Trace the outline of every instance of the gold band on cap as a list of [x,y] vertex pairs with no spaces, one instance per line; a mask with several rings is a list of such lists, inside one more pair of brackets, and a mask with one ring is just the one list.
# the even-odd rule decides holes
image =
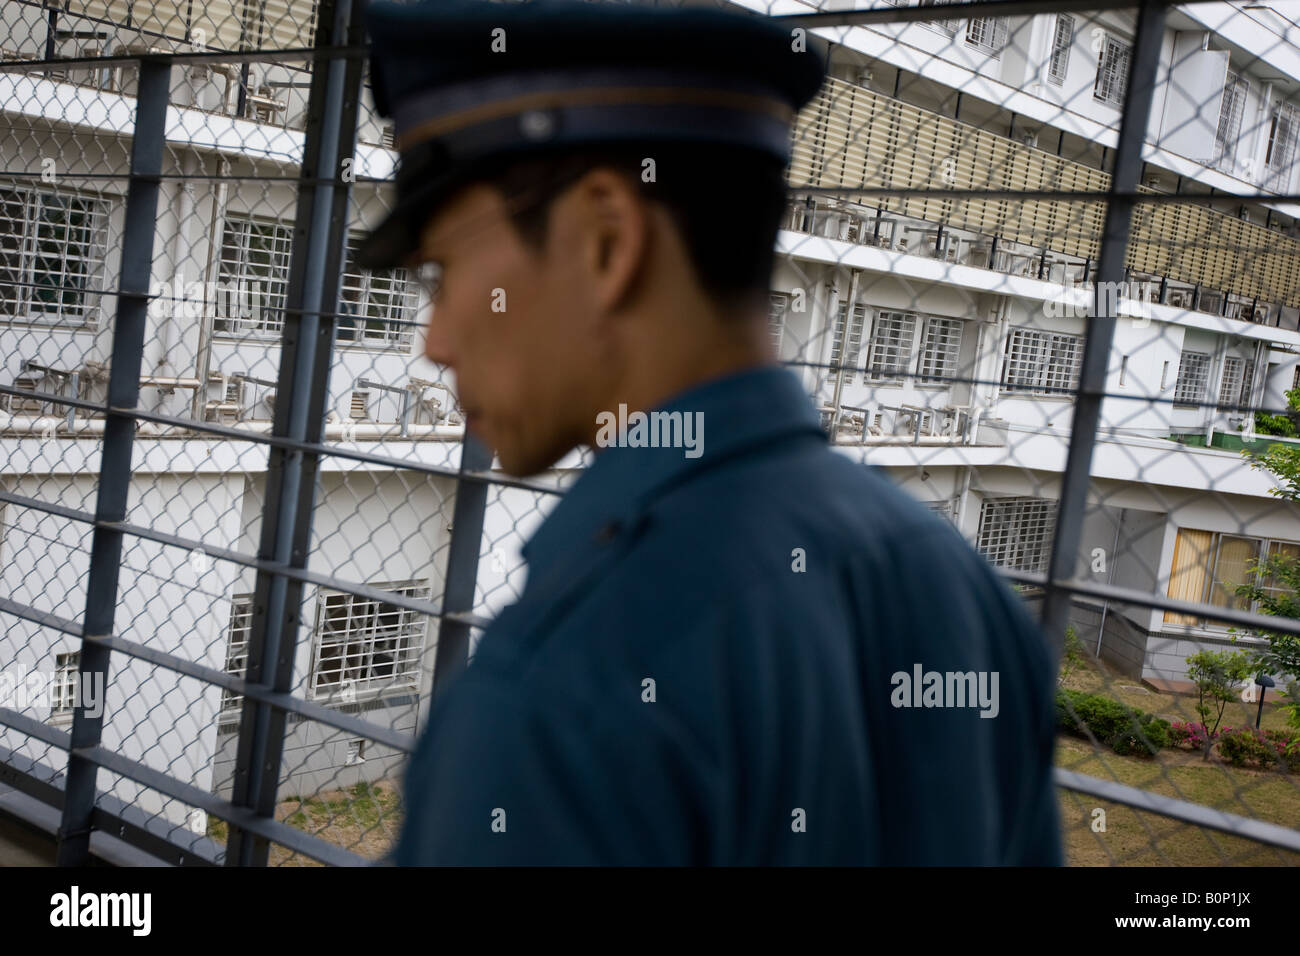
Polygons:
[[778,98],[730,90],[712,90],[684,87],[665,86],[661,87],[591,88],[532,92],[444,115],[418,124],[395,137],[395,146],[402,151],[433,138],[486,122],[533,110],[596,105],[662,105],[719,106],[768,115],[788,125],[794,124],[795,112],[789,105]]

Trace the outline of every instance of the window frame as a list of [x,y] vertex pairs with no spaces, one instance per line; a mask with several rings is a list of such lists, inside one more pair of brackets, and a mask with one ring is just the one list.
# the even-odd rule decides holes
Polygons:
[[[51,328],[94,329],[100,326],[107,262],[109,225],[115,205],[111,196],[74,189],[46,189],[5,182],[0,185],[0,210],[11,209],[12,214],[0,217],[5,223],[17,226],[7,234],[0,233],[0,275],[7,279],[0,288],[13,290],[12,298],[0,298],[0,316],[9,324],[26,324]],[[45,214],[52,207],[65,212],[61,221]],[[57,299],[53,304],[42,301],[42,294],[51,291]],[[82,221],[73,223],[73,207],[80,206],[76,213]],[[54,262],[57,272],[48,268]]]
[[789,292],[769,291],[768,332],[774,356],[781,358],[784,340],[785,318],[789,311],[791,296]]
[[[976,550],[992,565],[1032,573],[1045,573],[1051,556],[1051,550],[1060,503],[1055,499],[1012,495],[1008,496],[987,496],[983,498],[975,539]],[[1036,552],[1032,567],[1026,567],[1014,561],[1001,559],[1014,555],[1019,561],[1027,548]],[[1007,533],[998,541],[991,540],[995,532],[1003,530]],[[1002,527],[993,527],[993,520],[1003,521]],[[1011,522],[1006,524],[1006,514],[1001,512],[1011,512]],[[1033,531],[1032,535],[1026,545],[1026,531]]]
[[1109,30],[1104,30],[1101,49],[1098,53],[1097,75],[1094,83],[1093,94],[1094,100],[1121,109],[1123,108],[1132,60],[1132,44],[1122,40]]
[[[1002,373],[1000,377],[1000,390],[1015,395],[1068,398],[1079,388],[1084,342],[1084,335],[1029,328],[1012,328],[1003,351]],[[1013,361],[1026,361],[1022,359],[1013,359],[1012,353],[1018,343],[1032,337],[1036,342],[1035,348],[1040,356],[1032,383],[1012,382],[1010,376]],[[1052,364],[1068,339],[1070,353],[1074,358],[1065,374],[1065,385],[1052,386],[1048,379],[1056,375],[1059,381],[1062,371]]]
[[[835,376],[842,371],[846,376],[845,381],[851,383],[856,380],[864,352],[863,334],[865,330],[868,305],[864,302],[853,303],[851,319],[848,299],[842,299],[837,303],[832,332],[832,339],[828,362],[830,375]],[[837,352],[842,358],[847,350],[849,357],[837,363]]]
[[[375,271],[362,269],[355,261],[363,236],[349,232],[346,245],[344,270],[339,289],[339,315],[336,345],[341,348],[385,351],[392,350],[407,351],[412,347],[419,301],[417,285],[406,268],[399,268]],[[348,308],[355,303],[349,299],[350,295],[361,304],[363,312],[353,314]]]
[[[1057,86],[1063,86],[1067,74],[1070,56],[1075,36],[1075,19],[1071,15],[1057,13],[1053,33],[1049,44],[1047,78],[1048,82]],[[1062,45],[1062,26],[1065,26],[1066,34]],[[1058,55],[1060,58],[1059,73],[1057,63]]]
[[[1213,357],[1211,353],[1183,348],[1180,353],[1179,366],[1174,385],[1173,403],[1175,407],[1202,407],[1206,404],[1209,387],[1209,375]],[[1185,381],[1191,380],[1191,374],[1184,375],[1191,367],[1187,361],[1188,357],[1204,358],[1204,363],[1194,363],[1203,368],[1204,374],[1197,386],[1197,397],[1188,398],[1189,389],[1184,387]]]
[[[282,336],[292,255],[293,227],[280,221],[236,212],[228,212],[222,217],[221,234],[214,247],[219,292],[213,305],[212,335],[224,339],[274,339]],[[253,229],[269,230],[272,246],[269,253],[275,260],[268,264],[271,273],[268,277],[248,272],[253,251],[251,244]],[[261,315],[241,316],[232,306],[235,301],[244,302],[244,295],[240,292],[244,282],[267,282],[271,288],[263,294],[271,300],[263,305]],[[235,260],[228,259],[226,253],[232,234],[238,235],[238,247]],[[234,278],[234,294],[230,294],[230,280]],[[228,263],[237,272],[232,278]]]
[[[1009,42],[1009,25],[1005,17],[980,17],[966,20],[965,44],[992,57],[999,57]],[[977,40],[974,34],[978,31],[980,36]]]
[[[873,320],[871,332],[867,346],[863,381],[873,385],[896,383],[900,384],[914,375],[915,359],[917,351],[916,338],[923,316],[919,313],[904,310],[888,309],[877,309]],[[897,343],[885,343],[880,341],[881,329],[896,319],[906,319],[909,323],[906,338],[899,337],[899,342],[905,343],[906,352],[901,354],[901,361],[888,369],[879,369],[876,357],[878,347],[882,350],[897,347]]]
[[[246,679],[249,641],[251,637],[253,594],[240,594],[232,597],[231,612],[227,627],[226,654],[224,668],[226,674],[242,679]],[[218,724],[227,724],[238,721],[242,710],[243,695],[222,687],[221,698],[218,709]]]
[[[966,322],[960,319],[947,316],[925,315],[919,341],[915,371],[917,387],[936,388],[948,388],[955,384],[953,380],[961,371],[961,350],[964,343]],[[944,347],[951,347],[951,372],[947,371],[940,367],[937,375],[927,371],[927,358],[931,357],[932,352],[939,354],[936,350],[931,349],[931,333],[936,325],[956,330],[955,341],[944,343]],[[947,356],[940,356],[946,362]]]
[[[307,692],[309,699],[330,705],[349,704],[362,700],[419,692],[424,658],[428,643],[428,616],[420,612],[345,592],[322,588],[318,593],[317,608],[311,643],[311,661],[307,677]],[[380,677],[372,675],[354,678],[346,675],[354,666],[347,662],[358,656],[351,649],[354,644],[364,645],[370,641],[369,651],[362,651],[366,669],[373,669],[375,655],[381,641],[393,640],[393,675]],[[372,588],[415,599],[429,599],[432,590],[425,580],[410,580],[367,585]],[[380,617],[389,614],[397,614],[396,633],[388,636],[354,636],[364,625],[367,616],[375,622],[374,629],[378,631]],[[348,623],[339,638],[329,638],[330,605],[345,608],[344,618]],[[337,680],[322,681],[322,673],[334,673],[336,669],[325,664],[339,661]],[[357,606],[362,623],[356,630],[350,625]],[[326,647],[342,647],[342,655],[326,654]]]
[[1249,96],[1250,86],[1249,80],[1242,74],[1229,68],[1226,73],[1215,137],[1215,164],[1221,172],[1236,173],[1236,150],[1240,137],[1240,130]]
[[[1213,600],[1219,575],[1224,539],[1250,541],[1256,545],[1256,557],[1252,563],[1265,566],[1273,554],[1285,547],[1295,549],[1300,556],[1300,541],[1191,528],[1178,527],[1169,572],[1169,581],[1165,589],[1166,596],[1174,596],[1169,592],[1175,585],[1175,576],[1179,570],[1174,564],[1178,556],[1178,544],[1183,541],[1185,534],[1208,534],[1210,538],[1205,564],[1199,567],[1203,580],[1196,603],[1228,610],[1241,610],[1259,614],[1259,602],[1253,599],[1247,608],[1237,608],[1235,603],[1238,599],[1235,594],[1231,595],[1232,604],[1218,604]],[[1204,613],[1192,615],[1167,609],[1161,617],[1161,625],[1177,630],[1188,628],[1217,631],[1224,631],[1236,626],[1227,622],[1215,623],[1218,619]],[[1252,573],[1247,571],[1247,579],[1239,583],[1252,585],[1267,590],[1281,590],[1266,583],[1267,577],[1261,568]]]

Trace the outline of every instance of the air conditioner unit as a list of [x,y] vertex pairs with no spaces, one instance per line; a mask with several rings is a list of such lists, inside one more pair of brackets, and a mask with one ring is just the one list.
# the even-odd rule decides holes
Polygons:
[[204,421],[221,424],[233,424],[239,421],[241,410],[238,404],[223,402],[207,402],[204,407]]
[[[3,394],[0,398],[6,410],[13,414],[39,414],[43,412],[46,404],[39,399],[9,394]],[[38,375],[19,375],[14,380],[13,387],[17,390],[35,392],[40,388],[43,377]]]
[[1252,322],[1259,324],[1266,324],[1269,318],[1269,309],[1263,306],[1254,308],[1252,316]]

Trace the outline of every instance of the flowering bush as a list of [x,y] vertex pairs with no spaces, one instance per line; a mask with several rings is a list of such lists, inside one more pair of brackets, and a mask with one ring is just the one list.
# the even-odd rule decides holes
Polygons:
[[1217,739],[1218,733],[1212,734],[1203,724],[1183,721],[1177,721],[1172,724],[1170,730],[1170,741],[1172,746],[1180,747],[1196,751],[1203,751],[1207,745],[1207,741]]
[[1266,732],[1250,727],[1236,728],[1225,726],[1219,735],[1217,743],[1220,753],[1229,764],[1238,767],[1252,765],[1262,769],[1268,769],[1276,763],[1285,747],[1272,740]]

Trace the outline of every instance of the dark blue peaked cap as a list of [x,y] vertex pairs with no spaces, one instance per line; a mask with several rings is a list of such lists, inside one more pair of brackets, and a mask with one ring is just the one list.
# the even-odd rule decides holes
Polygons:
[[412,4],[377,0],[366,11],[371,43],[371,84],[379,114],[394,119],[396,145],[400,155],[394,212],[367,237],[358,253],[361,264],[369,269],[399,265],[417,248],[420,230],[437,205],[488,159],[506,155],[608,143],[708,143],[752,149],[788,161],[790,132],[795,113],[813,97],[823,81],[826,60],[806,42],[795,42],[791,29],[761,16],[710,8],[657,8],[565,0],[535,0],[529,3],[489,3],[482,0],[426,0]]

